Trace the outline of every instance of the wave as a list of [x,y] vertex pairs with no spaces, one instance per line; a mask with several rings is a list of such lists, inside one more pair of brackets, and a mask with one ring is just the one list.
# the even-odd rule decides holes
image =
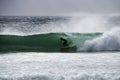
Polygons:
[[[56,16],[52,17],[48,16],[34,17],[7,17],[9,16],[0,17],[0,52],[3,51],[9,52],[10,51],[28,51],[49,52],[83,52],[110,51],[119,51],[120,49],[120,40],[119,36],[120,34],[120,30],[113,30],[110,32],[105,32],[107,31],[115,28],[119,28],[120,24],[120,16],[99,16],[95,15],[97,16],[90,16],[68,17],[61,17]],[[65,44],[67,40],[67,47],[63,45]],[[65,39],[64,40],[60,40],[61,37]]]
[[15,51],[20,52],[18,51],[27,52],[34,52],[32,51],[39,52],[77,52],[77,48],[83,45],[85,41],[85,40],[92,39],[102,34],[100,33],[85,34],[77,33],[50,33],[48,34],[29,35],[25,36],[11,35],[0,35],[0,52],[6,52]]
[[[52,33],[46,34],[30,35],[26,36],[10,35],[0,35],[0,51],[14,51],[31,52],[35,51],[36,52],[94,52],[111,51],[120,51],[120,36],[119,38],[120,33],[120,29],[116,29],[109,32],[103,33],[105,34],[97,33],[82,34],[80,33]],[[62,38],[66,40],[66,44],[64,46],[65,41],[60,39]]]
[[[14,51],[21,52],[93,52],[114,51],[120,51],[120,36],[119,38],[120,33],[120,29],[116,29],[109,32],[103,33],[105,34],[99,33],[91,33],[87,34],[75,33],[51,33],[47,34],[29,35],[25,36],[11,35],[0,35],[0,52],[9,52]],[[62,41],[61,39],[62,37]]]
[[110,31],[105,33],[101,36],[92,40],[86,40],[82,48],[79,48],[78,51],[96,52],[105,51],[120,51],[120,29],[114,29]]

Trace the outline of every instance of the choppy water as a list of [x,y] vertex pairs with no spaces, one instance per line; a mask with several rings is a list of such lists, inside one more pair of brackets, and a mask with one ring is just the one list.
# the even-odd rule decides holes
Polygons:
[[19,53],[1,54],[0,57],[0,80],[120,80],[120,54],[119,52],[117,53],[90,53],[77,53],[79,54],[73,53],[69,54],[69,53],[64,54],[58,53],[51,54],[49,53]]
[[[0,80],[120,80],[120,36],[119,38],[120,32],[120,16],[92,16],[70,17],[52,17],[47,16],[41,17],[13,17],[3,16],[5,17],[0,17]],[[68,41],[68,46],[66,47],[71,47],[66,51],[67,53],[61,53],[61,48],[64,49],[64,48],[61,41],[60,42],[60,37],[62,37]],[[73,45],[77,47],[73,50],[72,51],[73,47],[70,46]],[[73,53],[69,53],[70,52],[75,52]],[[55,53],[58,52],[60,53]]]

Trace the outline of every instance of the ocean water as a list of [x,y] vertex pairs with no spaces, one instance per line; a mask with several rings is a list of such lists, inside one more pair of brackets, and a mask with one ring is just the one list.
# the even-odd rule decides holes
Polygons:
[[[40,16],[35,17],[11,16],[1,16],[0,19],[0,80],[120,80],[120,36],[119,38],[120,32],[120,16],[116,15],[103,16],[97,15],[92,16],[88,15],[90,16],[81,16],[77,17],[65,16]],[[65,41],[66,40],[67,41],[64,45]],[[63,38],[64,40],[60,40]]]
[[0,57],[0,80],[120,80],[120,54],[119,52],[115,53],[110,52],[110,53],[71,53],[63,53],[65,54],[57,53],[37,53],[34,52],[30,53],[17,53],[1,54]]

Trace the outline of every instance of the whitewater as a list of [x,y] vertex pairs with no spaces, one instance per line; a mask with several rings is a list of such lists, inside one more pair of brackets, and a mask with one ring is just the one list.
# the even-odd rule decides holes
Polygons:
[[[106,16],[102,15],[88,15],[86,16],[52,16],[40,16],[35,17],[13,16],[1,16],[0,19],[0,80],[120,80],[120,36],[119,38],[120,32],[120,16],[118,15],[110,15]],[[72,45],[76,45],[76,50],[70,52],[72,48],[71,49],[66,51],[67,52],[61,52],[61,48],[62,46],[59,39],[61,36],[66,38],[68,41],[72,41]]]
[[37,53],[33,52],[35,53],[14,53],[4,54],[0,55],[0,80],[120,80],[120,55],[119,55],[120,53],[98,53],[94,54],[86,53],[81,53],[77,54],[73,53],[64,53],[66,54],[56,53],[52,54],[48,53]]

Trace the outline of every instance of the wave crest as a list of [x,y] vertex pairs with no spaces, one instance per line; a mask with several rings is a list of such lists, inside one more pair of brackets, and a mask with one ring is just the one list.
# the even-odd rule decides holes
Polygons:
[[84,43],[83,47],[78,49],[78,51],[90,51],[94,52],[103,51],[120,51],[120,36],[119,38],[120,34],[120,29],[115,29],[109,32],[105,33],[101,36],[92,40],[88,40]]

